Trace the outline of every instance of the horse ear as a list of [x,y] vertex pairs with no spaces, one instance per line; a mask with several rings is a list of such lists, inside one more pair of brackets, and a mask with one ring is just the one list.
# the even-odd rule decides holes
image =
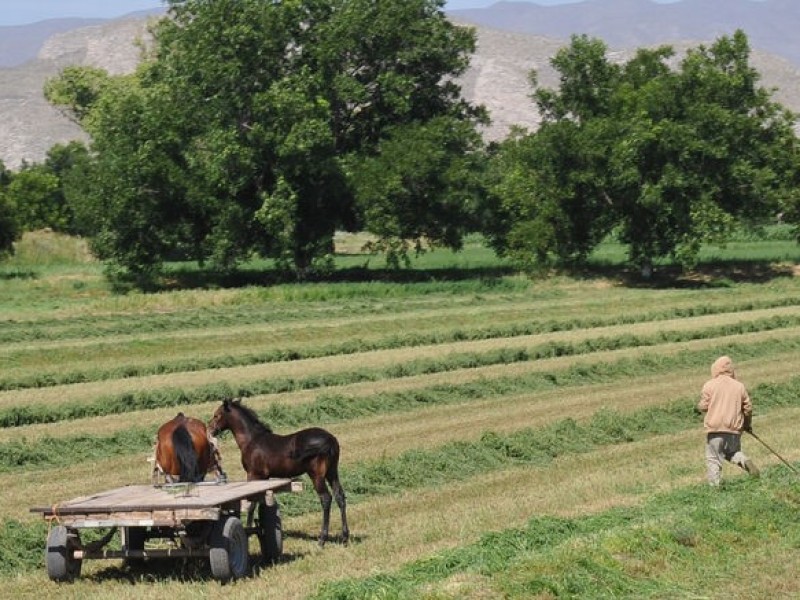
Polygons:
[[224,409],[226,410],[230,409],[229,408],[230,401],[228,399],[224,399],[222,403]]

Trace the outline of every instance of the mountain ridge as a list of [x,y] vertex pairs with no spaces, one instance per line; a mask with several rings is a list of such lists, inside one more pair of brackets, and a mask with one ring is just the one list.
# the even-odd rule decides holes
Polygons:
[[[0,158],[8,168],[17,169],[23,161],[40,162],[53,144],[88,139],[82,130],[46,102],[42,92],[45,81],[70,64],[100,67],[117,74],[133,71],[139,59],[139,49],[134,41],[146,35],[148,19],[154,11],[141,11],[117,19],[94,22],[86,26],[64,30],[45,37],[38,48],[35,56],[13,67],[0,68],[0,128]],[[557,87],[558,79],[549,62],[557,50],[568,43],[569,35],[556,36],[514,31],[493,26],[484,17],[489,14],[498,19],[498,7],[525,4],[535,11],[584,5],[599,5],[609,0],[590,0],[560,7],[532,5],[504,0],[487,9],[449,11],[450,18],[457,23],[476,27],[478,42],[469,70],[459,79],[465,98],[471,102],[486,105],[493,122],[483,133],[488,140],[501,140],[513,125],[534,128],[539,124],[527,76],[532,69],[537,69],[540,86]],[[766,51],[751,40],[751,64],[763,75],[762,84],[769,88],[778,88],[774,98],[796,112],[800,112],[800,63],[794,63],[787,56]],[[688,48],[714,39],[693,39],[679,32],[663,31],[661,39],[645,44],[620,45],[611,43],[601,36],[609,47],[609,56],[616,61],[626,61],[638,47],[669,44],[680,54]],[[668,6],[646,0],[611,0],[612,5],[643,8]],[[766,0],[762,4],[772,7],[792,4],[787,0]],[[715,0],[682,0],[678,4],[708,5]],[[751,0],[730,0],[731,4],[760,4]],[[476,23],[475,10],[480,11],[482,22]]]
[[785,57],[800,68],[800,36],[795,35],[800,28],[800,5],[794,0],[725,0],[724,4],[716,0],[682,0],[670,3],[657,3],[650,0],[590,0],[554,6],[511,0],[502,0],[487,8],[454,10],[447,13],[459,20],[503,30],[567,39],[574,33],[585,34],[603,39],[609,46],[622,47],[650,46],[676,39],[709,41],[741,29],[748,34],[752,47]]

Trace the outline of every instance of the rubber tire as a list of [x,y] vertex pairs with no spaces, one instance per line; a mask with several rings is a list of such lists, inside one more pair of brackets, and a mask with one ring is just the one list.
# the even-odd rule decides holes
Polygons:
[[221,581],[241,578],[248,572],[249,564],[248,538],[242,523],[238,518],[231,516],[225,516],[215,523],[211,536],[209,559],[212,577]]
[[68,530],[65,526],[60,525],[52,528],[48,534],[45,559],[47,574],[51,580],[59,582],[71,581],[80,576],[82,561],[72,557],[72,552],[80,547],[80,543],[77,532]]
[[277,502],[270,506],[261,501],[258,506],[257,518],[258,520],[258,537],[260,544],[262,556],[266,563],[274,563],[279,559],[283,552],[282,523],[279,506]]

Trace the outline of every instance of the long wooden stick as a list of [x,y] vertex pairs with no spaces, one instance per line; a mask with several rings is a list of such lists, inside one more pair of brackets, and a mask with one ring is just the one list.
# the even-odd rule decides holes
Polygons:
[[778,458],[788,467],[796,474],[800,476],[800,471],[779,454],[771,447],[757,435],[751,431],[746,431],[762,444],[773,454]]

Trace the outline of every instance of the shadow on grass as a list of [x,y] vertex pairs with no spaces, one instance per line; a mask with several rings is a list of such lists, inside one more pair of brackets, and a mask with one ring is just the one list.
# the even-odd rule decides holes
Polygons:
[[[170,581],[175,582],[196,582],[215,581],[211,572],[208,558],[191,557],[189,558],[152,558],[141,560],[124,561],[80,578],[100,583],[108,581],[126,582],[132,585]],[[301,552],[291,553],[283,552],[276,561],[265,561],[261,554],[250,552],[249,557],[249,571],[245,578],[254,578],[266,573],[276,565],[288,564],[304,558],[307,554]],[[318,536],[302,531],[284,530],[283,536],[317,542]],[[342,545],[343,541],[340,535],[329,535],[326,545]],[[363,543],[364,537],[350,535],[349,545]]]
[[722,288],[741,283],[766,283],[778,279],[795,277],[795,266],[788,263],[778,263],[760,260],[718,260],[698,265],[693,269],[686,271],[676,265],[657,266],[650,278],[643,277],[637,269],[618,265],[596,264],[565,271],[564,274],[581,279],[614,279],[628,287],[661,289],[666,288],[700,289],[705,288]]
[[25,271],[15,270],[17,271],[0,272],[0,281],[23,280],[29,280],[38,279],[39,275],[34,271],[27,270]]
[[[355,267],[344,268],[325,273],[313,273],[301,278],[296,273],[268,268],[261,269],[245,268],[229,272],[178,267],[165,274],[158,282],[147,285],[141,288],[149,292],[200,289],[231,289],[252,286],[272,286],[296,283],[385,283],[402,284],[460,282],[472,280],[490,282],[521,273],[513,265],[425,268],[377,268]],[[571,268],[559,269],[551,273],[586,280],[613,280],[624,286],[642,288],[719,288],[741,283],[764,283],[777,279],[795,277],[795,266],[790,263],[779,263],[762,260],[718,260],[697,265],[692,271],[685,271],[678,265],[658,265],[650,278],[644,278],[638,270],[626,265],[603,263],[592,263]],[[548,274],[540,274],[533,277],[546,277]]]
[[[325,546],[330,545],[351,545],[361,543],[364,541],[364,536],[356,535],[351,534],[347,543],[345,544],[340,534],[333,533],[328,536]],[[312,534],[307,532],[294,530],[292,531],[284,531],[284,535],[296,539],[308,541],[318,542],[318,535]]]
[[[150,559],[110,566],[90,575],[80,577],[98,583],[109,581],[120,582],[126,582],[132,585],[152,583],[175,582],[197,582],[216,581],[212,575],[208,558],[166,558]],[[273,563],[265,562],[261,555],[250,553],[249,558],[249,569],[245,578],[256,578],[263,572],[268,572],[271,567],[278,564],[287,564],[303,558],[304,555],[295,553],[284,553]]]
[[270,269],[243,269],[229,273],[183,269],[178,269],[170,272],[156,290],[236,288],[250,286],[266,286],[295,283],[367,283],[372,282],[393,283],[455,282],[479,279],[484,280],[493,280],[517,273],[516,269],[510,266],[459,268],[401,269],[369,269],[361,267],[346,268],[323,274],[312,274],[300,279],[295,273]]

